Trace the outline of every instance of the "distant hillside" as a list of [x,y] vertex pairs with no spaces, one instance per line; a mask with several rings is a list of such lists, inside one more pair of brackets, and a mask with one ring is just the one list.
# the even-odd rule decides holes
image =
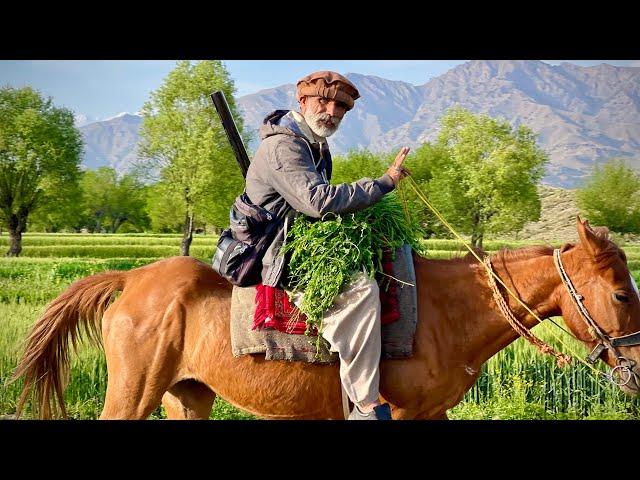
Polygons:
[[[579,213],[576,203],[575,195],[576,191],[572,189],[565,189],[541,185],[539,191],[542,206],[541,219],[537,222],[531,222],[525,225],[521,231],[512,235],[500,235],[499,238],[507,240],[526,240],[543,242],[567,242],[576,243],[578,240],[576,226],[576,217]],[[640,244],[640,235],[628,234],[622,235],[610,232],[611,237],[618,245],[623,246],[627,244]],[[590,221],[591,226],[599,226]],[[582,219],[591,220],[583,215]]]
[[575,190],[571,190],[542,185],[539,189],[542,210],[541,211],[541,219],[537,222],[531,222],[525,225],[522,230],[515,235],[505,237],[521,240],[538,240],[542,242],[552,241],[569,242],[577,242],[576,217],[579,212],[575,200]]
[[139,137],[138,133],[142,120],[142,116],[125,113],[104,121],[92,123],[79,128],[85,145],[85,153],[83,161],[83,165],[88,168],[93,169],[103,166],[111,166],[120,173],[128,172],[137,157],[136,147]]
[[[363,147],[376,151],[392,150],[404,145],[415,147],[436,137],[442,115],[452,106],[458,105],[477,113],[485,113],[495,118],[502,118],[515,125],[526,124],[538,135],[538,145],[549,154],[550,161],[543,183],[557,187],[570,188],[578,186],[595,165],[616,157],[623,158],[628,165],[640,171],[640,67],[615,67],[605,64],[592,67],[581,67],[570,63],[554,66],[540,61],[526,60],[473,60],[460,65],[422,85],[417,85],[354,73],[346,74],[358,87],[362,95],[337,132],[329,140],[333,153],[343,153],[350,149]],[[125,114],[106,121],[93,123],[80,128],[86,144],[85,166],[92,168],[103,165],[113,166],[119,171],[127,171],[135,159],[141,116]],[[249,131],[256,132],[266,114],[276,109],[296,107],[294,84],[287,84],[238,98],[237,102]],[[248,148],[255,151],[259,140],[256,134]]]

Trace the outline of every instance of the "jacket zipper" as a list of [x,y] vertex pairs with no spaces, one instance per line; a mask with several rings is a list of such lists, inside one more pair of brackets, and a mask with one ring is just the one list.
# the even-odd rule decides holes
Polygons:
[[306,139],[301,137],[307,146],[309,151],[317,173],[320,173],[323,178],[325,182],[329,183],[326,174],[326,169],[325,169],[321,172],[322,173],[318,172],[318,167],[320,162],[323,158],[322,149],[322,143],[320,143],[320,158],[317,164],[313,159],[313,153],[309,143]]

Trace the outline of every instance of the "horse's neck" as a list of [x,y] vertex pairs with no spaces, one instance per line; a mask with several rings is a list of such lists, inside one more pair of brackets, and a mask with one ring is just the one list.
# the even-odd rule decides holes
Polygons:
[[[458,358],[479,366],[496,353],[519,337],[498,309],[487,281],[487,274],[484,267],[476,262],[468,263],[452,261],[447,265],[446,261],[428,261],[416,265],[419,278],[427,279],[425,289],[436,288],[438,295],[437,302],[444,307],[436,320],[438,325],[424,325],[441,331],[434,334],[440,337],[444,331],[448,331],[447,337],[455,339]],[[543,255],[521,260],[512,260],[502,261],[494,255],[493,269],[511,291],[542,319],[559,314],[559,308],[555,292],[560,282],[554,266],[552,256]],[[507,294],[507,302],[517,318],[529,329],[538,323],[518,302]]]

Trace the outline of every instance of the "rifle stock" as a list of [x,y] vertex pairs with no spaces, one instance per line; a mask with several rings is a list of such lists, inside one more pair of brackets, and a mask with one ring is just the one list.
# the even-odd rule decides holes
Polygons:
[[230,143],[237,161],[240,167],[242,173],[245,178],[250,164],[250,161],[234,120],[223,92],[221,91],[216,91],[211,94],[211,98],[215,107]]

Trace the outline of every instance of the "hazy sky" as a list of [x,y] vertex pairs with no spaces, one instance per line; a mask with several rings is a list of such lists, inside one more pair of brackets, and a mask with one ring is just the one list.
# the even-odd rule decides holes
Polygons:
[[[54,104],[69,108],[76,113],[79,125],[112,117],[122,112],[134,113],[140,109],[150,93],[161,85],[165,77],[175,66],[175,61],[161,60],[110,60],[106,61],[90,60],[13,60],[0,62],[0,85],[18,87],[30,85],[46,95],[53,97]],[[320,70],[333,70],[342,73],[360,73],[420,85],[460,64],[466,60],[243,60],[224,61],[236,85],[237,95],[241,96],[296,81],[310,72]],[[619,66],[640,66],[640,60],[567,60],[582,66],[591,66],[603,63]],[[559,64],[566,60],[544,60],[551,64]]]

